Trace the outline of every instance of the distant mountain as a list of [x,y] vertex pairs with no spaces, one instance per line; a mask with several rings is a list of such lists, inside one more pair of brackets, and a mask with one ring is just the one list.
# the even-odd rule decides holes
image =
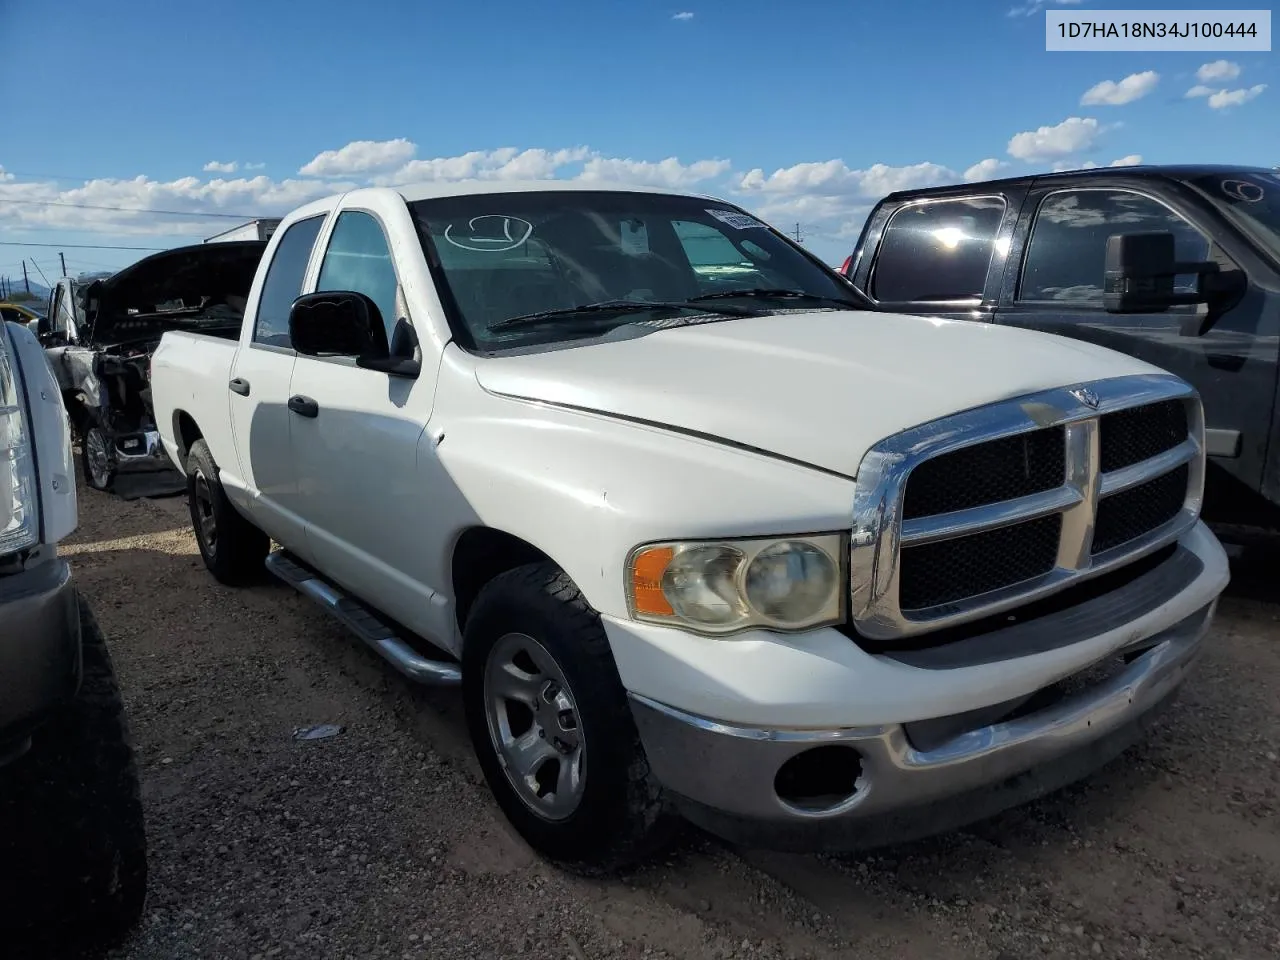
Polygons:
[[[6,289],[10,291],[15,302],[22,302],[26,299],[26,288],[20,275],[16,278],[6,274]],[[48,287],[31,279],[30,284],[30,296],[42,306],[48,303],[50,292]],[[0,295],[0,299],[6,298]]]

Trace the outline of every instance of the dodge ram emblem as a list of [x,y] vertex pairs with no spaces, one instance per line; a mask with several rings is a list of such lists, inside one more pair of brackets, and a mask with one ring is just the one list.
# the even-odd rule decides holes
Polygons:
[[1099,405],[1100,401],[1096,393],[1087,387],[1079,387],[1069,390],[1070,395],[1092,409],[1097,409]]

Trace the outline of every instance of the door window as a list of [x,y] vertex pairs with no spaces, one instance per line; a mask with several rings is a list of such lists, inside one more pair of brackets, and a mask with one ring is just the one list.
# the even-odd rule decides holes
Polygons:
[[[1019,300],[1102,304],[1107,239],[1115,233],[1172,232],[1175,239],[1175,257],[1180,261],[1205,261],[1210,250],[1207,238],[1172,209],[1151,198],[1127,190],[1067,190],[1050,195],[1041,203],[1030,237],[1018,293]],[[1196,288],[1195,275],[1175,277],[1175,290],[1192,293]]]
[[872,296],[880,302],[943,302],[981,299],[1005,207],[1004,199],[997,197],[975,197],[906,205],[896,211],[885,228],[875,263],[871,287]]
[[290,308],[300,292],[312,249],[324,219],[323,215],[298,221],[289,227],[279,242],[268,270],[259,300],[253,342],[274,346],[292,347],[288,324]]
[[392,341],[397,319],[396,299],[398,282],[388,245],[381,226],[372,215],[359,211],[346,211],[339,215],[323,259],[316,291],[351,291],[366,294],[377,305],[387,332],[388,343]]

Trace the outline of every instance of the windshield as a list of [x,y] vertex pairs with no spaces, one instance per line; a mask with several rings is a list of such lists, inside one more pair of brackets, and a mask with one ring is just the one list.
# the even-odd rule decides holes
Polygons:
[[1214,204],[1238,221],[1265,246],[1280,256],[1280,173],[1257,171],[1241,171],[1196,178],[1190,182],[1206,194]]
[[[455,334],[464,345],[484,351],[600,336],[621,325],[640,322],[668,325],[700,318],[724,321],[736,316],[800,309],[862,309],[856,293],[826,268],[814,262],[758,220],[720,201],[660,194],[616,191],[536,191],[455,196],[414,202],[409,205],[430,247],[429,253],[451,300]],[[682,308],[683,304],[715,294],[728,295]],[[537,315],[532,323],[505,321]],[[640,302],[637,306],[616,306],[621,301]]]

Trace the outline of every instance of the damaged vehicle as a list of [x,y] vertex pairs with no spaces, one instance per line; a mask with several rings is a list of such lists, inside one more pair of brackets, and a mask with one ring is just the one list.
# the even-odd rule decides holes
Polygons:
[[238,331],[252,279],[266,245],[264,241],[253,240],[189,246],[156,253],[112,275],[60,279],[51,294],[47,319],[40,326],[40,338],[61,390],[74,433],[79,437],[85,481],[96,490],[111,490],[119,474],[172,470],[156,431],[150,392],[150,361],[164,331],[184,330],[213,334]]

